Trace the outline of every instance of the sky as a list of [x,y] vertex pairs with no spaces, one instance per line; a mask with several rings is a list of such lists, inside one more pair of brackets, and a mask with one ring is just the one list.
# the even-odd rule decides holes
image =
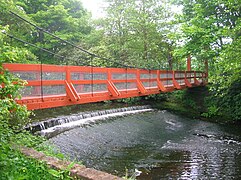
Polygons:
[[92,17],[96,19],[97,18],[103,17],[104,15],[103,10],[102,12],[102,7],[104,7],[104,0],[81,0],[81,3],[82,1],[84,7],[89,11],[92,13]]
[[[106,0],[80,0],[83,4],[83,5],[86,9],[92,13],[92,17],[95,19],[102,17],[106,16],[105,15],[105,14],[102,9],[104,9],[102,8],[106,6],[105,5],[104,1]],[[180,5],[179,7],[172,5],[172,11],[176,13],[181,13],[182,9],[182,8]]]

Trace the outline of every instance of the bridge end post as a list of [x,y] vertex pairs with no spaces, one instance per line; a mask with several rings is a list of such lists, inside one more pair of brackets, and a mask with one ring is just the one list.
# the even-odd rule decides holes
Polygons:
[[190,54],[187,58],[187,71],[191,71],[191,57]]
[[205,63],[205,83],[208,83],[208,68],[209,68],[208,64],[208,60],[206,58]]

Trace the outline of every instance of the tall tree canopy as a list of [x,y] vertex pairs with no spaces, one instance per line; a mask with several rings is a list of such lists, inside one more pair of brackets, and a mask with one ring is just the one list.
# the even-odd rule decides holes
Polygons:
[[241,119],[241,94],[240,90],[241,86],[241,50],[241,0],[175,0],[178,4],[183,5],[183,14],[179,16],[179,20],[181,23],[182,37],[185,41],[185,44],[175,53],[180,56],[178,57],[190,54],[198,60],[197,64],[200,66],[203,64],[204,60],[208,60],[210,65],[209,69],[211,88],[213,93],[212,100],[210,104],[210,109],[215,110],[215,112],[229,116],[235,119]]
[[103,20],[99,22],[99,27],[103,32],[103,36],[102,41],[105,42],[99,45],[103,48],[102,44],[105,44],[105,50],[108,51],[108,55],[121,62],[134,66],[142,64],[142,67],[157,68],[166,68],[167,57],[171,55],[172,47],[171,43],[167,40],[166,36],[167,32],[165,30],[168,24],[167,20],[169,16],[163,2],[155,0],[148,1],[140,0],[107,0],[108,7],[106,9],[107,17]]
[[[89,34],[91,30],[89,23],[90,14],[83,8],[81,1],[77,0],[42,0],[38,1],[30,0],[20,0],[16,1],[11,1],[7,3],[13,5],[9,8],[5,8],[4,16],[0,17],[4,25],[9,25],[10,33],[22,38],[27,41],[33,43],[49,50],[57,54],[61,49],[69,48],[67,49],[71,51],[75,50],[71,47],[66,46],[66,44],[50,36],[45,34],[40,30],[33,27],[22,21],[15,16],[11,15],[10,10],[14,12],[19,14],[29,21],[46,30],[49,32],[54,34],[65,40],[70,41],[75,44],[81,42],[87,34]],[[49,53],[42,52],[35,48],[30,48],[32,52],[33,52],[39,57],[46,63],[59,63],[61,62],[48,54]]]

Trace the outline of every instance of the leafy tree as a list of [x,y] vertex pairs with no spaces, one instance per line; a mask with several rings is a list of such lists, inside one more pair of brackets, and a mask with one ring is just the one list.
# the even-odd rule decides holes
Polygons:
[[154,0],[150,1],[136,0],[126,0],[120,1],[112,0],[108,0],[107,14],[108,14],[101,27],[105,32],[103,40],[112,57],[113,57],[123,63],[134,66],[142,64],[142,67],[147,67],[158,68],[163,67],[163,64],[166,63],[168,55],[170,55],[169,51],[171,51],[171,45],[168,41],[165,35],[167,34],[166,30],[167,22],[163,20],[165,17],[165,13],[164,4],[158,1]]
[[212,94],[211,100],[209,103],[210,109],[212,109],[213,115],[226,115],[234,119],[241,119],[240,110],[240,91],[236,88],[240,86],[240,71],[241,67],[240,58],[240,52],[241,35],[240,31],[241,23],[240,24],[241,16],[241,1],[211,0],[177,0],[176,2],[183,5],[183,14],[178,18],[181,23],[182,37],[185,43],[176,53],[179,57],[191,54],[197,59],[196,65],[201,67],[205,60],[209,60],[209,70]]
[[[84,9],[81,2],[77,0],[62,0],[58,1],[48,0],[33,1],[33,0],[28,1],[24,0],[19,0],[17,1],[11,1],[7,2],[4,1],[6,5],[3,5],[5,10],[0,18],[2,25],[9,25],[10,33],[19,38],[37,45],[55,53],[57,53],[61,50],[66,48],[70,51],[74,51],[73,47],[69,46],[62,42],[50,36],[45,34],[39,29],[37,29],[31,26],[10,13],[9,10],[11,10],[16,13],[33,23],[38,25],[40,27],[45,29],[49,32],[56,35],[65,40],[70,41],[74,44],[78,43],[83,42],[85,36],[89,34],[91,30],[89,23],[90,14]],[[29,47],[27,48],[36,55],[45,63],[54,63],[56,64],[63,63],[64,59],[60,60],[47,53],[35,48]],[[24,45],[22,43],[11,41],[12,45],[20,47]],[[68,54],[61,54],[65,56]]]

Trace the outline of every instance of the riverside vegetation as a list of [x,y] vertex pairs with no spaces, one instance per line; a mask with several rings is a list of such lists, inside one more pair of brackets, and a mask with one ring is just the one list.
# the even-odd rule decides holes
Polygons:
[[59,171],[49,168],[43,163],[25,156],[17,148],[23,146],[30,147],[43,152],[47,155],[54,156],[62,159],[66,158],[62,154],[55,150],[52,146],[47,144],[44,139],[40,137],[34,136],[28,132],[21,130],[23,126],[28,122],[31,112],[27,111],[26,107],[17,104],[13,99],[19,96],[19,90],[24,84],[24,82],[14,77],[6,71],[1,68],[1,75],[0,73],[1,84],[4,83],[4,88],[0,88],[0,95],[1,99],[0,104],[0,179],[42,179],[70,179],[68,171]]
[[[69,46],[52,38],[41,31],[27,24],[11,14],[10,11],[18,14],[33,23],[66,40],[98,55],[104,57],[111,59],[125,65],[137,66],[141,68],[160,69],[168,69],[185,70],[186,66],[186,56],[192,55],[192,66],[197,70],[204,70],[204,62],[207,60],[209,64],[209,96],[206,100],[207,112],[203,115],[207,117],[226,117],[229,119],[237,121],[241,119],[241,94],[240,90],[241,84],[241,65],[240,61],[241,43],[241,5],[240,0],[235,1],[229,0],[211,0],[207,1],[200,0],[196,1],[190,0],[176,0],[163,2],[156,0],[152,1],[134,0],[119,1],[113,0],[106,0],[106,7],[104,10],[107,16],[99,19],[91,19],[91,13],[84,8],[80,0],[61,0],[57,1],[49,0],[39,1],[31,0],[27,1],[23,0],[2,0],[0,6],[0,40],[1,44],[0,55],[0,62],[31,63],[35,63],[81,65],[91,65],[103,67],[115,67],[119,66],[110,61],[102,60],[98,58],[89,56],[77,49]],[[17,41],[1,32],[10,34],[25,41],[46,49],[54,53],[53,55]],[[182,11],[178,13],[172,11],[174,7],[182,6]],[[57,58],[62,55],[62,59]]]
[[[2,179],[59,179],[68,178],[68,172],[61,172],[50,169],[42,163],[23,156],[14,146],[21,145],[35,148],[63,158],[61,154],[56,153],[47,146],[42,146],[43,139],[20,130],[22,126],[29,122],[29,113],[26,108],[15,103],[14,98],[19,97],[19,90],[25,83],[3,70],[2,63],[35,63],[83,65],[83,53],[73,48],[58,42],[48,36],[44,36],[42,32],[13,17],[9,11],[15,12],[37,25],[62,38],[100,55],[132,66],[139,65],[143,68],[174,69],[185,69],[185,58],[191,53],[193,66],[203,70],[204,59],[209,61],[209,86],[205,89],[188,90],[181,92],[175,92],[170,95],[164,94],[151,96],[143,99],[156,100],[157,107],[171,109],[183,113],[188,108],[192,107],[193,112],[188,114],[194,117],[221,119],[232,122],[240,122],[241,116],[241,65],[240,61],[241,51],[241,5],[240,1],[222,0],[196,0],[176,0],[164,3],[157,1],[141,1],[131,0],[125,1],[107,0],[106,17],[96,20],[91,19],[91,14],[84,8],[79,0],[61,0],[57,1],[49,0],[40,1],[30,0],[2,0],[0,4],[0,94],[0,173]],[[67,58],[61,59],[9,38],[6,33],[10,34]],[[94,58],[91,65],[106,67],[115,65],[110,62]],[[176,14],[172,11],[172,6],[183,5],[182,13]],[[140,99],[125,99],[123,102],[130,103]],[[203,100],[199,98],[201,91],[204,96],[209,95]],[[157,102],[164,99],[164,103]],[[179,106],[181,101],[183,106]]]

